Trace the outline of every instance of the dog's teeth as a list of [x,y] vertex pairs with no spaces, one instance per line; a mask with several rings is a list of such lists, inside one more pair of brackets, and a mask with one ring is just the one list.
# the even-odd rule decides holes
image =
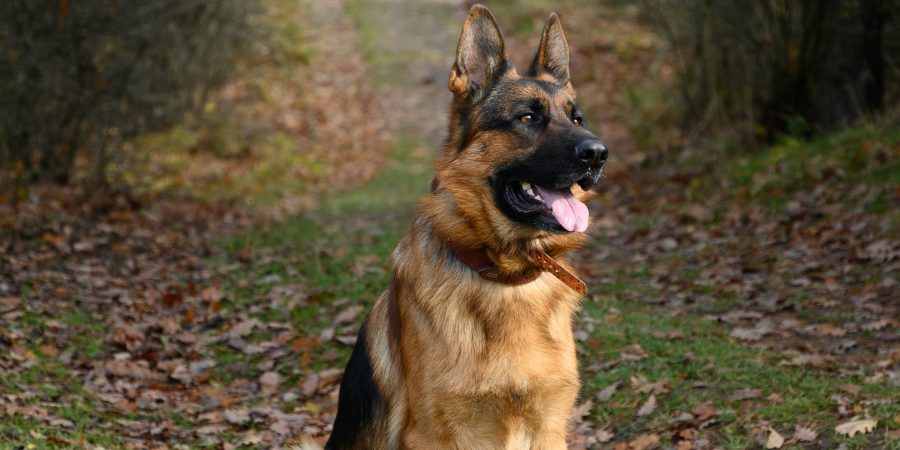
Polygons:
[[532,197],[537,198],[538,194],[535,193],[531,184],[526,182],[520,182],[521,186],[524,192],[531,196]]

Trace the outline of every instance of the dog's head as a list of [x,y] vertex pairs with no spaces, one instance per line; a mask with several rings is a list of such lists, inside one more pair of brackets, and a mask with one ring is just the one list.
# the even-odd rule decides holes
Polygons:
[[587,130],[570,81],[568,45],[557,14],[550,14],[534,59],[526,73],[520,75],[508,61],[501,32],[491,12],[485,6],[475,5],[470,10],[463,27],[449,81],[449,88],[454,94],[448,138],[442,156],[436,166],[438,179],[456,208],[479,236],[483,244],[493,247],[537,246],[545,249],[555,247],[571,248],[581,242],[580,235],[587,229],[589,214],[584,202],[590,197],[588,191],[598,180],[607,157],[607,149],[599,138]]

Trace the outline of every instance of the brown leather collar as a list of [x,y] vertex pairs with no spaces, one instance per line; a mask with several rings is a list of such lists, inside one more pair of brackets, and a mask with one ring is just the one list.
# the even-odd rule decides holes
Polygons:
[[534,262],[545,271],[550,273],[574,290],[583,295],[588,292],[587,286],[579,277],[562,266],[546,253],[542,251],[533,251],[530,255],[533,262]]
[[453,253],[463,262],[473,270],[478,273],[480,277],[486,280],[509,285],[520,285],[530,283],[539,277],[540,271],[535,271],[530,274],[523,274],[520,276],[513,276],[501,274],[497,266],[493,262],[482,250],[463,248],[448,242],[448,246]]
[[[513,276],[501,274],[497,267],[483,251],[476,249],[467,249],[456,246],[448,242],[448,247],[465,264],[479,274],[482,279],[508,285],[522,285],[532,282],[540,276],[540,272],[535,272],[529,275]],[[543,251],[535,251],[530,254],[530,260],[544,271],[549,272],[573,290],[581,294],[587,294],[587,286],[581,279],[560,265],[551,257]]]
[[[540,272],[535,272],[529,275],[513,276],[501,274],[495,263],[480,249],[468,249],[456,246],[448,241],[448,246],[453,253],[470,268],[477,272],[482,279],[509,285],[522,285],[532,282],[540,276]],[[545,271],[550,273],[572,289],[583,295],[587,293],[587,286],[581,279],[560,265],[550,256],[542,251],[534,251],[529,255],[532,262]],[[431,182],[431,191],[435,192],[441,183],[436,175]]]

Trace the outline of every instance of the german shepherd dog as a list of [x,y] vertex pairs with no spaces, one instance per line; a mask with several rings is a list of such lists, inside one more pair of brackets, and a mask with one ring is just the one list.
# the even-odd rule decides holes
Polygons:
[[560,255],[583,244],[589,219],[586,202],[608,156],[603,142],[586,129],[570,80],[568,46],[557,14],[551,14],[543,30],[539,47],[528,71],[521,75],[507,60],[502,34],[491,11],[475,4],[464,23],[448,85],[454,95],[449,120],[449,133],[435,167],[434,191],[423,199],[417,216],[392,255],[393,282],[374,304],[361,329],[340,386],[338,411],[327,449],[565,449],[567,430],[580,384],[570,319],[585,288]]

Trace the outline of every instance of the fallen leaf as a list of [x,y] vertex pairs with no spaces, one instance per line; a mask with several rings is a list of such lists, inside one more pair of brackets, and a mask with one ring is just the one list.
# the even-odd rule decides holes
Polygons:
[[167,397],[159,390],[143,390],[137,400],[137,406],[142,409],[157,409],[167,404]]
[[311,374],[304,380],[301,386],[301,393],[305,396],[309,396],[313,395],[316,391],[318,387],[319,381],[319,376],[316,374]]
[[821,367],[835,360],[833,357],[814,354],[805,354],[803,355],[798,355],[788,361],[784,361],[780,363],[782,365],[815,368]]
[[595,433],[595,437],[598,443],[606,443],[610,441],[614,438],[614,433],[606,430],[599,430]]
[[185,364],[178,364],[175,368],[170,375],[170,377],[186,385],[190,385],[192,383],[193,379],[192,375]]
[[655,447],[659,443],[660,439],[658,435],[654,434],[646,434],[648,435],[643,435],[629,442],[627,448],[631,450],[647,450]]
[[697,422],[703,422],[717,415],[718,412],[716,407],[710,402],[706,402],[697,406],[692,409],[692,412],[696,418]]
[[900,258],[900,242],[896,241],[891,241],[884,239],[869,244],[858,256],[861,259],[868,259],[883,263]]
[[198,435],[219,435],[228,430],[228,427],[224,425],[204,425],[193,429],[193,432]]
[[794,436],[796,440],[804,442],[815,442],[817,436],[817,432],[811,428],[797,425],[795,429]]
[[200,298],[207,303],[211,303],[221,301],[224,297],[223,295],[217,286],[209,286],[201,291]]
[[593,407],[593,402],[590,400],[588,400],[576,407],[572,414],[572,417],[580,421],[583,417],[589,415],[590,411]]
[[629,380],[632,387],[633,388],[638,388],[648,382],[648,380],[645,376],[641,375],[637,375],[635,376],[631,376]]
[[685,441],[692,441],[697,439],[700,433],[696,429],[692,428],[687,428],[680,431],[676,434],[676,438]]
[[215,360],[205,359],[207,360],[201,360],[190,363],[189,368],[192,375],[197,376],[201,376],[205,374],[209,369],[215,366]]
[[706,207],[700,204],[694,203],[686,207],[681,213],[683,217],[690,218],[698,222],[705,222],[711,220],[712,216],[712,212]]
[[834,428],[837,433],[851,437],[858,433],[865,434],[873,431],[877,424],[876,420],[865,419],[863,420],[855,420],[840,424]]
[[884,319],[869,322],[861,325],[860,328],[865,331],[878,331],[887,327],[891,324],[891,321]]
[[259,379],[264,394],[273,394],[277,392],[280,384],[281,378],[280,374],[271,371],[269,372],[265,372]]
[[751,342],[758,341],[762,339],[763,335],[760,331],[752,328],[734,328],[730,334],[730,336],[738,340]]
[[258,446],[263,443],[265,439],[265,435],[259,432],[251,430],[245,433],[239,443],[243,445],[247,445]]
[[732,394],[729,398],[733,401],[739,401],[758,398],[762,395],[762,391],[759,389],[752,389],[749,388],[745,389],[740,389],[732,393]]
[[677,249],[678,245],[677,239],[670,238],[663,238],[659,243],[661,248],[666,251],[671,251]]
[[[37,431],[32,429],[33,430],[29,430],[29,435],[33,437],[35,439],[41,440],[45,440],[46,436]],[[33,448],[35,447],[30,447]]]
[[621,382],[616,382],[599,391],[594,398],[599,402],[604,402],[610,399],[614,394],[618,388],[621,384]]
[[276,421],[271,425],[269,429],[277,434],[284,436],[289,435],[291,430],[290,428],[290,424],[284,421]]
[[172,291],[165,291],[162,296],[162,302],[165,306],[170,308],[184,301],[184,296],[178,292]]
[[21,305],[21,301],[19,297],[0,297],[0,313],[4,313],[15,309]]
[[333,320],[336,325],[342,325],[352,323],[356,317],[362,309],[362,307],[358,305],[354,305],[347,308],[341,312],[336,315]]
[[257,319],[250,319],[239,323],[235,325],[230,329],[228,333],[229,337],[244,337],[248,335],[252,332],[254,328],[262,328],[263,324]]
[[861,392],[862,388],[861,386],[853,384],[842,384],[837,386],[838,388],[839,389],[843,391],[853,395],[857,395]]
[[647,352],[638,344],[634,344],[625,347],[620,350],[620,360],[625,361],[635,361],[643,359],[648,356]]
[[839,326],[827,323],[816,325],[816,329],[819,334],[823,336],[838,337],[842,337],[846,335],[847,331],[843,328]]
[[343,374],[343,369],[328,369],[318,373],[318,388],[321,389],[338,383],[341,381]]
[[668,383],[668,378],[663,378],[654,382],[648,381],[646,377],[640,375],[638,376],[632,376],[630,380],[633,388],[640,393],[648,393],[661,394],[669,392]]
[[58,427],[70,428],[74,427],[74,423],[68,419],[56,418],[57,419],[53,419],[49,422],[51,426]]
[[655,395],[651,395],[643,405],[638,409],[637,414],[639,416],[644,416],[652,414],[655,410],[657,405],[657,401]]
[[642,386],[639,390],[640,393],[644,393],[663,394],[669,392],[670,390],[668,386],[668,379],[664,378],[653,382],[647,383],[646,385]]
[[651,334],[656,338],[661,339],[673,340],[680,339],[684,337],[684,333],[678,329],[673,331],[664,332],[660,331],[655,331]]
[[768,437],[765,445],[767,449],[777,449],[782,447],[784,443],[784,438],[774,429],[770,427],[768,430]]
[[328,327],[320,332],[318,339],[322,342],[328,342],[332,340],[334,338],[335,334],[335,329],[332,327]]
[[232,424],[239,425],[245,424],[250,421],[249,412],[247,409],[228,409],[223,412],[223,415],[226,421]]

